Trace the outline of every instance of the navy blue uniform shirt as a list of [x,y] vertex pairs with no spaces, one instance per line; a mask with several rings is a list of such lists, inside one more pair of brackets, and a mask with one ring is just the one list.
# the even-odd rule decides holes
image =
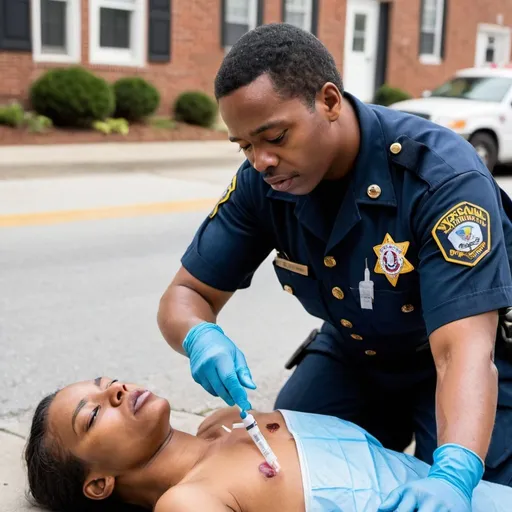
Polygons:
[[[249,286],[254,272],[274,249],[280,258],[272,264],[283,289],[295,295],[309,313],[330,323],[340,331],[344,341],[371,355],[379,352],[403,354],[424,344],[432,331],[452,321],[512,305],[512,281],[509,258],[512,253],[512,205],[468,142],[453,132],[415,116],[373,105],[367,105],[346,93],[355,110],[361,127],[361,145],[355,165],[349,176],[337,182],[324,182],[308,196],[298,196],[274,191],[248,161],[241,166],[216,207],[204,221],[182,259],[183,266],[199,280],[219,290],[232,291]],[[364,278],[365,261],[375,287],[370,309],[361,308],[360,283]]]

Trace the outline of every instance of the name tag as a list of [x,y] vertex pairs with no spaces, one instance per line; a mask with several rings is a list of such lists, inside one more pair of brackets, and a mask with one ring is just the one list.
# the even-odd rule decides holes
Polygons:
[[281,268],[306,276],[308,276],[308,266],[293,262],[284,258],[276,257],[274,260],[275,265]]

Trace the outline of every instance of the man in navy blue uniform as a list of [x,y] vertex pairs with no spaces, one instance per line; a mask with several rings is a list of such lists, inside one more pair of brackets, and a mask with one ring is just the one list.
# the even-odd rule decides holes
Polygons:
[[471,493],[481,478],[512,486],[512,367],[504,313],[512,304],[512,280],[509,259],[512,241],[511,205],[469,143],[454,133],[418,117],[362,102],[344,91],[333,57],[315,36],[286,24],[263,25],[243,36],[224,59],[215,80],[215,93],[232,142],[237,143],[247,157],[213,210],[203,222],[182,259],[182,266],[161,300],[158,319],[163,336],[174,349],[189,357],[193,378],[213,395],[249,410],[246,388],[256,388],[242,352],[216,322],[219,312],[237,289],[249,287],[254,271],[275,250],[274,269],[284,290],[296,296],[306,311],[324,321],[320,331],[312,334],[294,356],[288,367],[298,366],[277,398],[276,407],[333,415],[358,423],[391,449],[403,450],[415,435],[417,456],[433,465],[428,478],[398,488],[383,502],[380,511],[471,511]]

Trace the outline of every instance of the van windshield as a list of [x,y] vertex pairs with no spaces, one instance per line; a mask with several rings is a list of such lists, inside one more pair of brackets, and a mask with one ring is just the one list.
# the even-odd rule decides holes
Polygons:
[[479,77],[465,76],[463,77],[455,77],[432,91],[431,97],[438,97],[466,99],[478,101],[497,102],[501,102],[512,86],[512,78],[504,77]]

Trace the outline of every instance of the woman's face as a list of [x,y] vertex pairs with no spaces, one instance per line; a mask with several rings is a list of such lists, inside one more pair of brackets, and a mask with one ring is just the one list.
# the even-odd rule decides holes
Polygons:
[[114,475],[119,475],[126,471],[136,468],[148,461],[158,450],[168,437],[171,430],[170,423],[170,405],[167,401],[134,384],[126,384],[103,376],[92,381],[78,382],[59,391],[49,409],[49,423],[50,431],[64,449],[82,460],[93,470],[109,472]]

